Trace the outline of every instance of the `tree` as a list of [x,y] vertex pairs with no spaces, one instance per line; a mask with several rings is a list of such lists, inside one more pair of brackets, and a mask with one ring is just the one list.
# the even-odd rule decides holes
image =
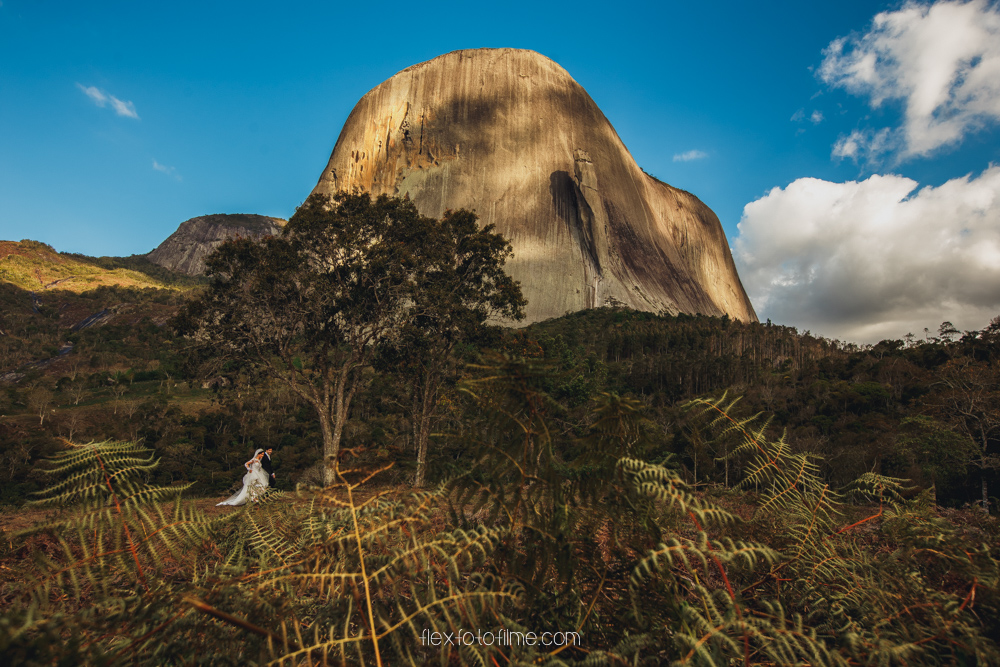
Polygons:
[[117,383],[112,386],[111,392],[115,396],[114,413],[117,415],[117,413],[121,403],[121,399],[128,390],[128,388],[125,384]]
[[81,399],[87,394],[87,387],[82,377],[79,382],[74,381],[69,391],[70,396],[72,397],[74,406],[78,406]]
[[54,398],[53,392],[46,386],[40,384],[31,389],[28,395],[28,405],[39,417],[39,426],[43,425],[45,417],[49,414],[49,407],[52,403]]
[[72,440],[74,435],[81,425],[83,421],[83,416],[80,410],[75,410],[73,411],[66,411],[65,415],[61,421],[61,425],[65,427],[68,432],[66,437],[68,440]]
[[404,199],[342,193],[332,197],[312,195],[296,212],[280,236],[258,240],[236,239],[222,245],[207,261],[211,285],[203,296],[188,306],[177,320],[178,328],[196,339],[219,360],[236,360],[251,377],[260,376],[278,381],[306,401],[316,412],[323,440],[324,484],[331,484],[351,403],[371,366],[376,351],[397,344],[405,329],[415,326],[419,309],[428,307],[428,300],[417,292],[442,270],[443,223],[420,215],[413,204]]
[[957,335],[961,333],[950,321],[944,321],[940,326],[938,332],[938,338],[946,343],[952,341]]
[[414,483],[417,487],[424,486],[430,432],[441,389],[458,365],[454,353],[459,344],[484,338],[497,333],[498,326],[486,324],[491,319],[521,320],[526,302],[518,284],[503,271],[503,263],[513,254],[510,244],[489,225],[479,230],[476,214],[465,210],[447,212],[433,230],[434,236],[426,262],[417,274],[410,317],[398,338],[383,350],[382,365],[392,367],[408,376],[411,424],[417,452],[417,466]]
[[977,455],[972,462],[981,470],[981,489],[983,510],[988,512],[989,502],[987,475],[989,470],[1000,469],[1000,455],[991,452],[991,444],[1000,439],[1000,362],[984,363],[963,357],[946,362],[939,372],[936,393],[929,401],[956,430],[976,444]]
[[942,486],[948,486],[952,480],[965,477],[967,467],[975,461],[979,453],[976,443],[966,434],[958,432],[926,415],[905,418],[901,421],[897,443],[897,451],[908,464],[918,470],[921,478],[919,482],[928,483],[939,491]]

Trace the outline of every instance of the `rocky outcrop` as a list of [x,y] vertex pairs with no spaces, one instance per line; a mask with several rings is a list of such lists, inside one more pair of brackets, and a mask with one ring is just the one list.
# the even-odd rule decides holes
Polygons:
[[216,214],[192,218],[182,223],[176,231],[147,256],[150,261],[166,268],[193,276],[202,275],[205,270],[205,257],[226,240],[238,237],[258,237],[277,234],[287,222],[282,219],[250,214]]
[[515,49],[478,49],[453,52],[405,69],[366,94],[352,110],[314,192],[327,194],[357,188],[376,194],[408,195],[424,215],[439,217],[448,209],[475,209],[482,224],[491,224],[512,242],[515,255],[506,268],[521,284],[528,303],[528,323],[602,305],[623,305],[642,310],[728,315],[748,322],[757,318],[739,279],[722,227],[714,213],[695,196],[649,177],[637,165],[607,119],[582,87],[559,65],[535,52]]

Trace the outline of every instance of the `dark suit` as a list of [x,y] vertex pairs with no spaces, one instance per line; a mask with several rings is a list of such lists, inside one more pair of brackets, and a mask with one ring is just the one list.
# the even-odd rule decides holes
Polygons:
[[261,460],[261,467],[268,475],[268,487],[275,487],[275,478],[272,466],[272,462],[271,459],[266,452],[265,452]]

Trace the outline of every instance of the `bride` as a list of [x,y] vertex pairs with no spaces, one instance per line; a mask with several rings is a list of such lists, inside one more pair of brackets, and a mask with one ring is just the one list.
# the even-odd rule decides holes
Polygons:
[[264,449],[257,449],[251,459],[244,464],[248,472],[243,478],[243,487],[238,493],[216,505],[239,506],[245,504],[248,499],[256,501],[262,497],[268,485],[268,474],[262,469],[261,460],[264,454]]

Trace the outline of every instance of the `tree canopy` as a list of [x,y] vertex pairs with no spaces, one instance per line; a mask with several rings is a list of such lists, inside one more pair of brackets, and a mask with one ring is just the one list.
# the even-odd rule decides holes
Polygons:
[[[442,355],[492,317],[520,318],[524,301],[519,288],[501,269],[511,252],[510,245],[489,226],[478,230],[475,215],[466,211],[448,212],[440,221],[421,215],[410,201],[398,198],[341,193],[334,197],[313,195],[298,209],[280,236],[260,240],[238,239],[223,244],[206,260],[211,283],[204,295],[187,307],[179,320],[181,330],[193,336],[220,360],[238,360],[254,373],[277,379],[312,406],[318,417],[323,440],[325,483],[332,481],[331,467],[339,455],[343,429],[353,400],[378,350],[410,348],[421,356]],[[436,362],[420,366],[440,375]]]

